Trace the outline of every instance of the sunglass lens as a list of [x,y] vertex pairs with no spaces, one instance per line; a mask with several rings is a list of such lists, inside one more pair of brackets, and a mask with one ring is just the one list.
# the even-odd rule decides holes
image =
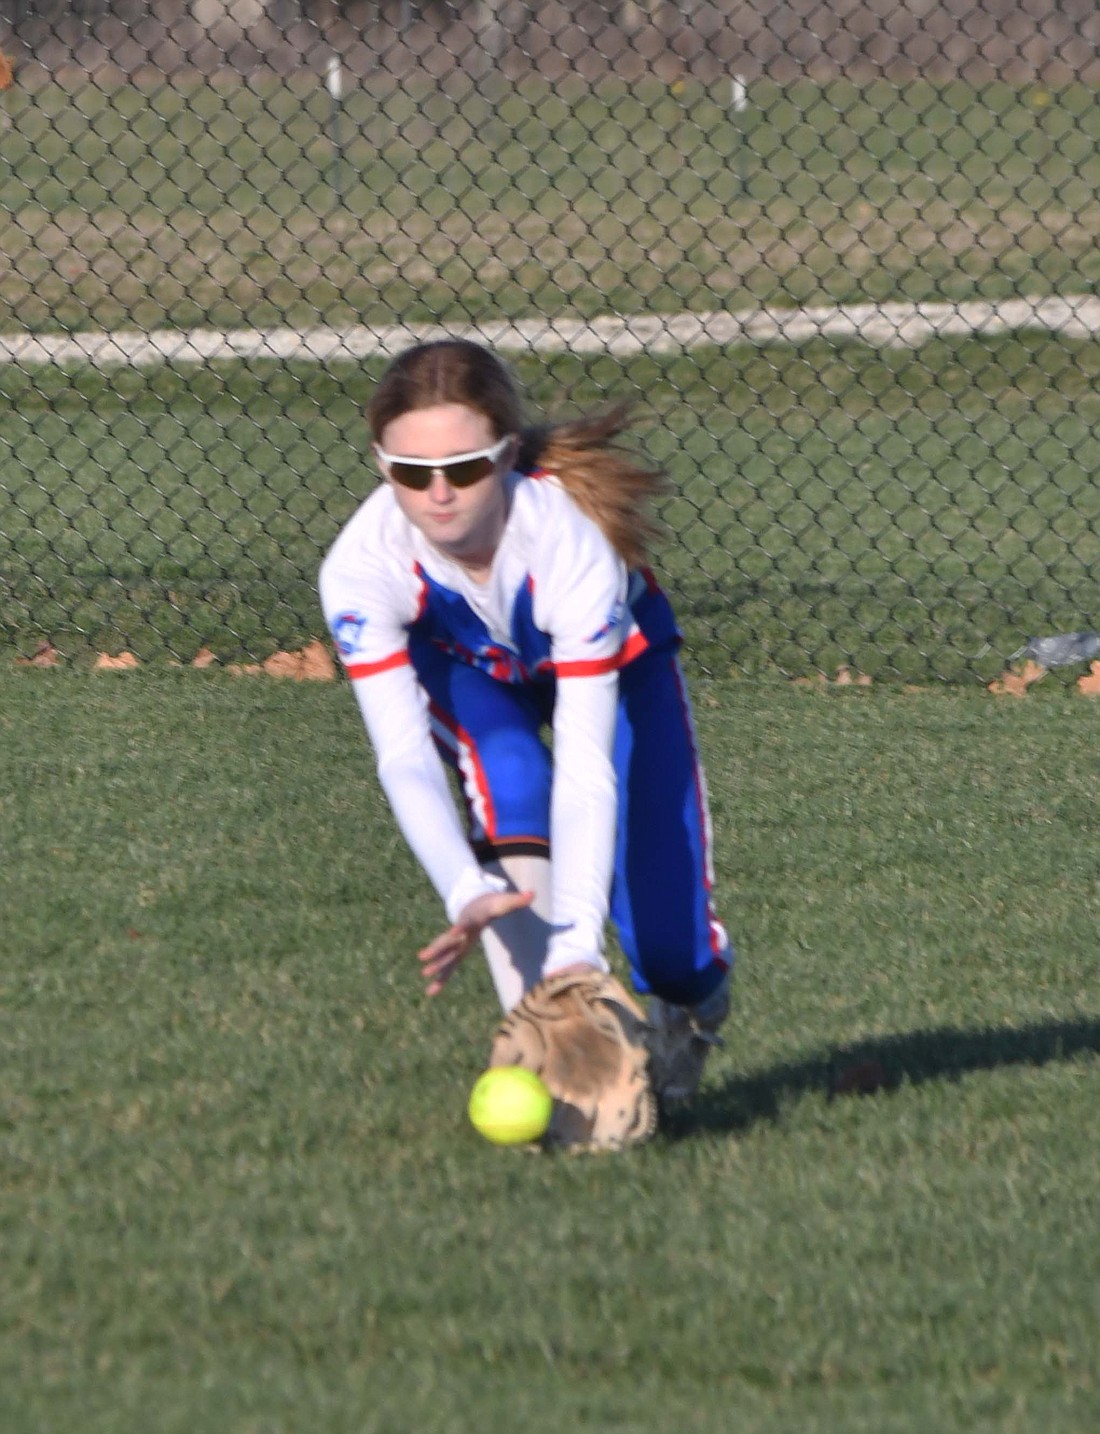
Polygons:
[[408,488],[419,491],[426,490],[430,485],[433,473],[432,468],[421,465],[397,461],[390,465],[390,475],[394,481]]
[[471,486],[489,475],[495,467],[489,458],[479,457],[442,466],[442,470],[451,485],[460,488]]

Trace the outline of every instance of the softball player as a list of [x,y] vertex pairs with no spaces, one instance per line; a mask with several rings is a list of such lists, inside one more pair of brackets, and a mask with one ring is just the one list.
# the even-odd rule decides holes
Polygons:
[[[732,948],[712,905],[709,816],[677,648],[681,640],[669,602],[644,564],[645,505],[659,481],[613,442],[625,423],[624,409],[556,425],[529,427],[509,372],[491,352],[469,341],[448,340],[410,348],[390,366],[366,409],[383,483],[352,516],[323,563],[319,585],[323,609],[364,718],[384,791],[408,843],[444,903],[450,926],[418,953],[429,995],[436,995],[479,939],[505,1012],[544,976],[590,967],[607,971],[603,931],[611,915],[638,991],[650,995],[654,1081],[666,1102],[691,1096],[727,1011]],[[465,808],[464,822],[451,795],[447,769],[455,775]]]

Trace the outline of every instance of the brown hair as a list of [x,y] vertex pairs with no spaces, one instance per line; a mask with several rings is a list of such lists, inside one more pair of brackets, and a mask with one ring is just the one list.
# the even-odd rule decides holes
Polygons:
[[367,421],[377,442],[388,424],[409,411],[444,404],[460,404],[486,417],[497,439],[513,432],[521,437],[517,466],[522,472],[544,471],[557,477],[583,513],[594,521],[630,568],[645,563],[647,546],[657,537],[658,529],[649,509],[652,501],[664,486],[663,475],[642,465],[617,438],[627,427],[632,405],[624,402],[604,411],[561,422],[534,425],[525,422],[521,400],[508,368],[491,352],[473,341],[457,339],[428,342],[405,351],[387,369],[367,404]]

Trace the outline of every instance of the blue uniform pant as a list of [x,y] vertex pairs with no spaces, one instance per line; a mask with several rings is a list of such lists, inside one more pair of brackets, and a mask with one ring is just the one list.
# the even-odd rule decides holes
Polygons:
[[[711,993],[733,961],[729,940],[713,909],[709,818],[684,679],[674,649],[647,652],[621,669],[613,759],[618,785],[616,843],[610,912],[636,988],[677,1004],[695,1004]],[[518,852],[548,855],[552,756],[540,733],[552,717],[555,685],[551,678],[520,685],[501,682],[431,646],[416,644],[411,653],[417,675],[428,696],[436,741],[445,760],[459,775],[466,801],[472,846],[482,861]]]

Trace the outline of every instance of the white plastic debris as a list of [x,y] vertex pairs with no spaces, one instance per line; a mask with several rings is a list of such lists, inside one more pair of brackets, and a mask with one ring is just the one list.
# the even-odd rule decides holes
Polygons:
[[1010,656],[1010,662],[1026,657],[1047,668],[1068,665],[1093,659],[1100,655],[1100,634],[1088,630],[1043,637],[1030,637],[1026,645]]

